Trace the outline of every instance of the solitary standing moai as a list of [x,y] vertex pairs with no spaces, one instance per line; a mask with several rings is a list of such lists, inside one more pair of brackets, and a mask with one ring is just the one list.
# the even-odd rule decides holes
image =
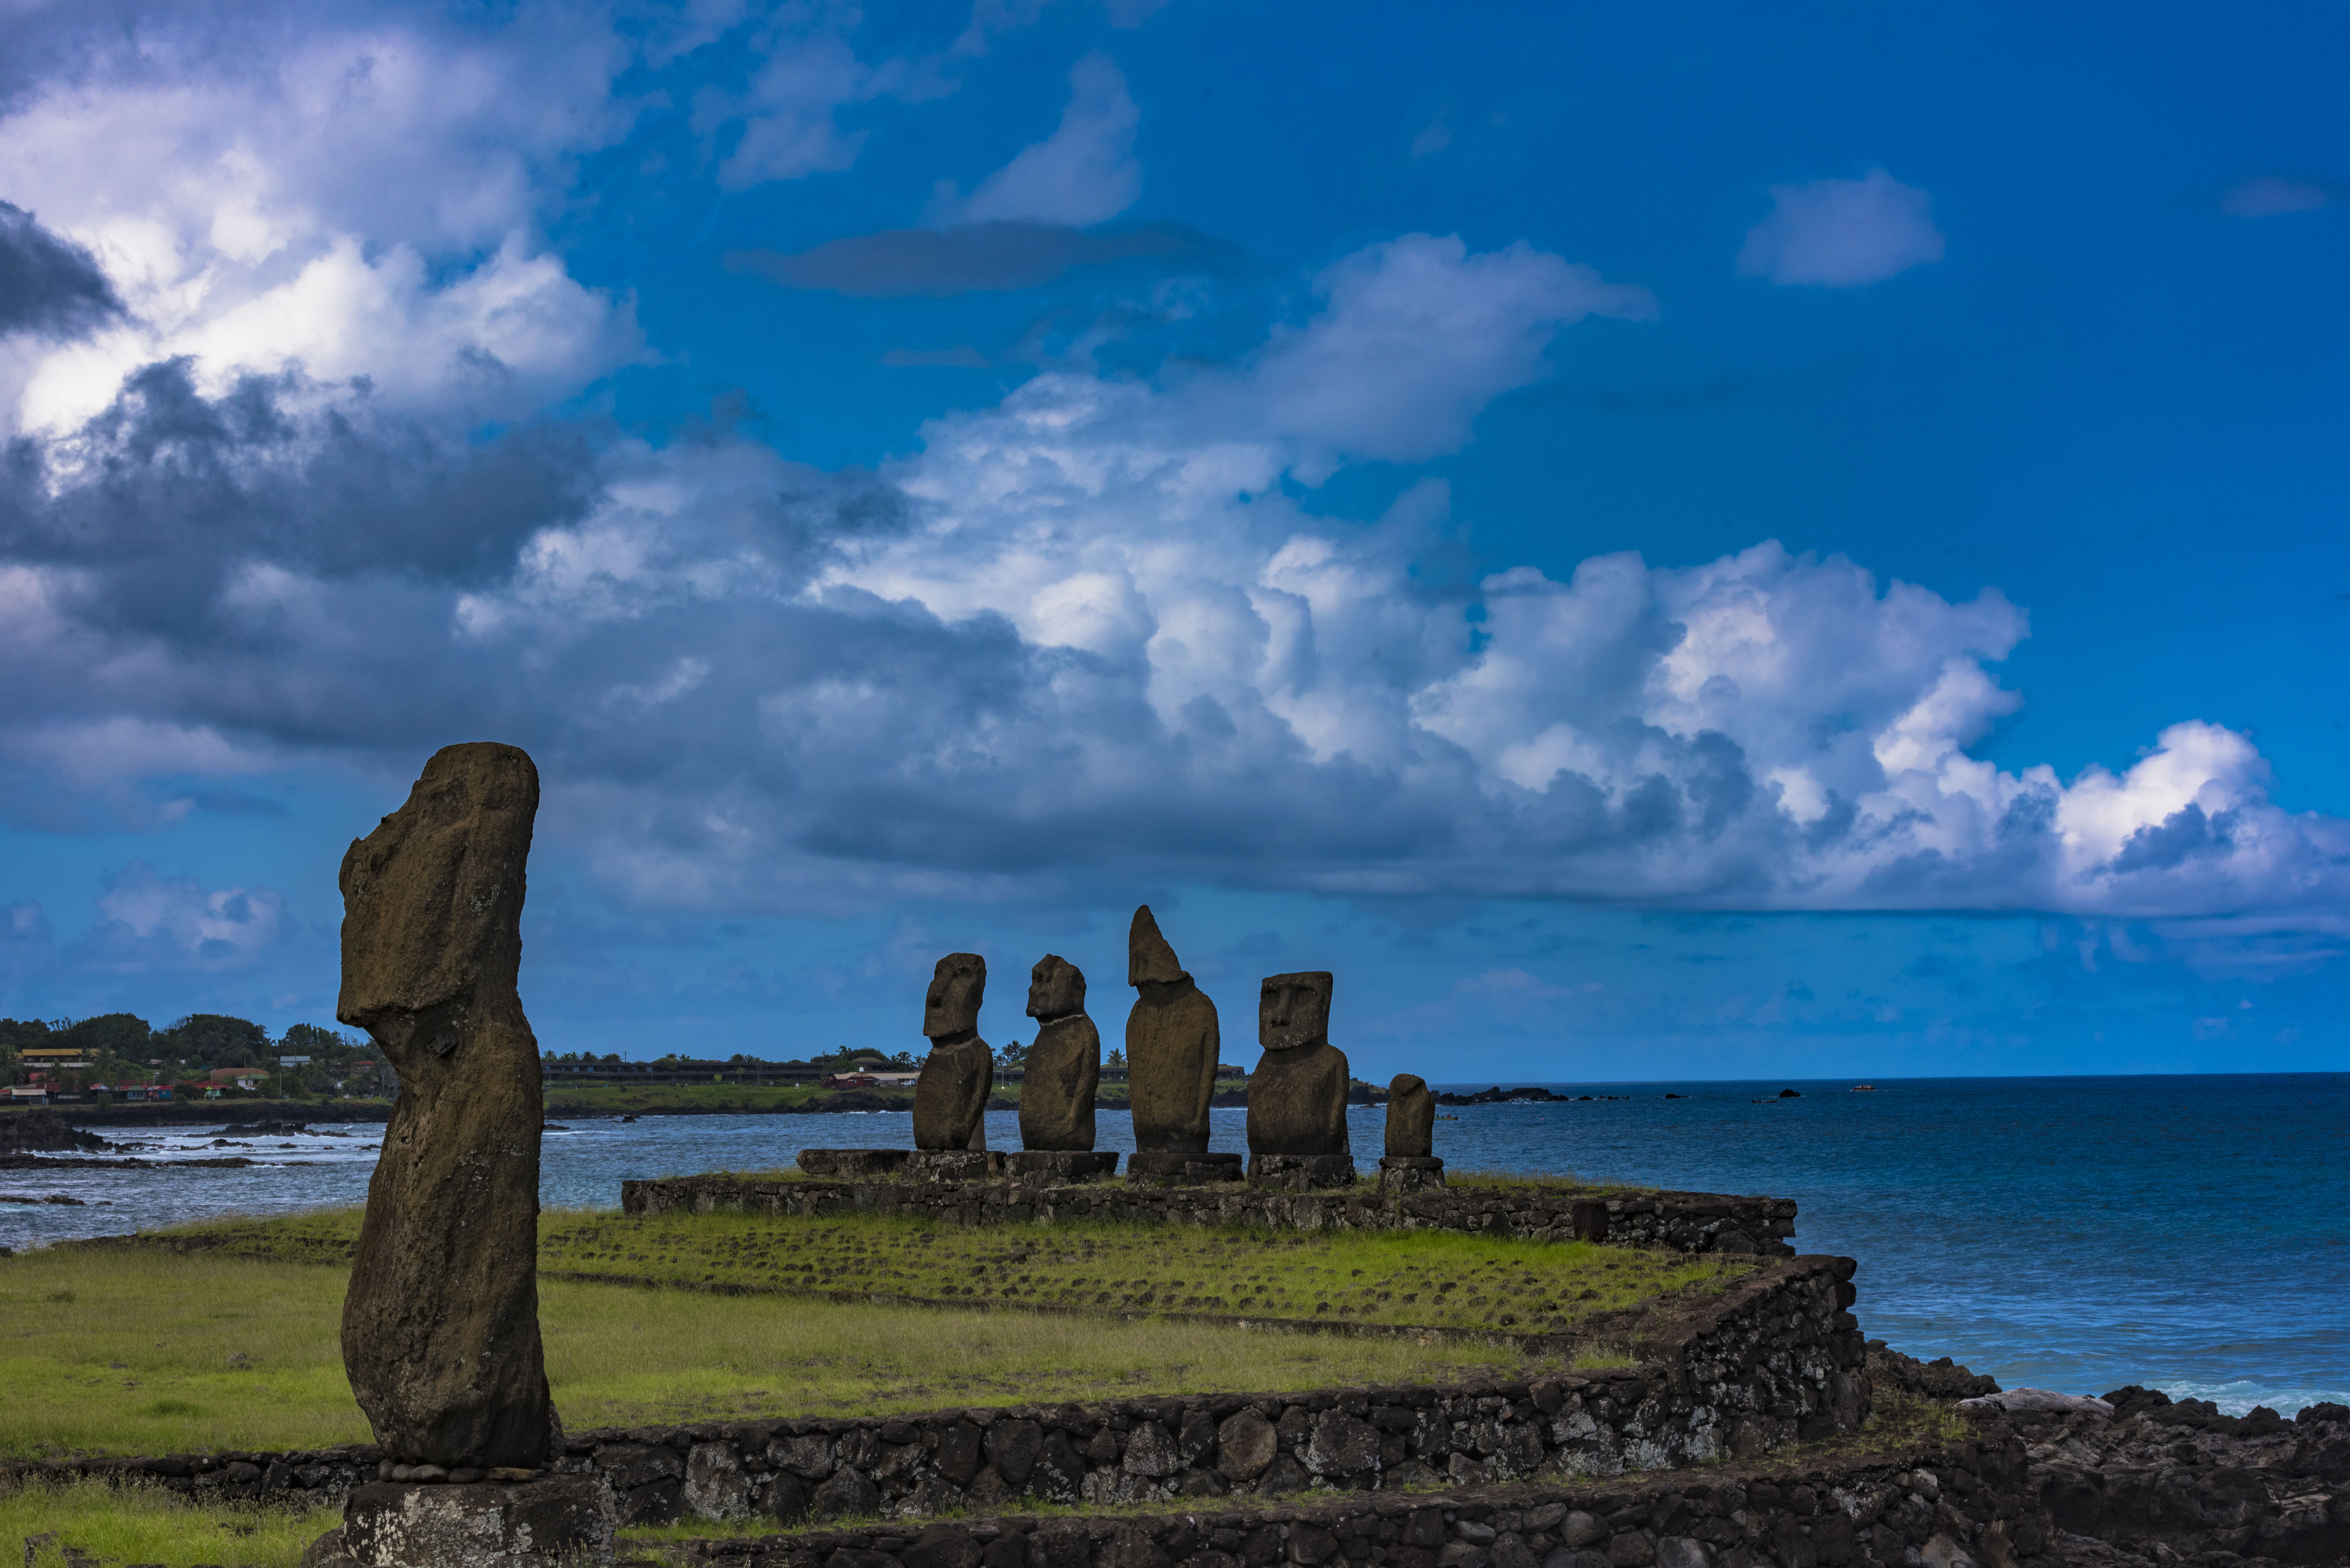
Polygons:
[[985,1149],[984,1111],[993,1085],[993,1054],[976,1030],[986,979],[984,958],[973,953],[951,953],[939,961],[926,995],[923,1032],[932,1044],[918,1075],[913,1109],[913,1138],[917,1151]]
[[1334,978],[1328,971],[1308,971],[1266,977],[1260,987],[1260,1041],[1264,1052],[1248,1086],[1247,1135],[1251,1155],[1341,1156],[1350,1153],[1346,1111],[1349,1073],[1347,1058],[1326,1040]]
[[1056,955],[1048,954],[1033,968],[1026,1012],[1040,1023],[1037,1036],[1025,1055],[1019,1106],[1019,1124],[1024,1149],[1042,1151],[1091,1151],[1096,1138],[1095,1106],[1100,1067],[1100,1045],[1097,1029],[1085,1012],[1086,981],[1081,970]]
[[404,805],[346,853],[338,880],[345,901],[338,1019],[366,1030],[397,1072],[400,1088],[369,1189],[342,1317],[341,1338],[348,1380],[388,1463],[450,1469],[536,1469],[561,1456],[562,1443],[545,1371],[536,1296],[536,1239],[543,1106],[538,1048],[516,992],[525,868],[539,790],[533,760],[515,746],[484,742],[448,746],[432,755]]
[[1134,1134],[1138,1152],[1206,1152],[1220,1044],[1218,1017],[1213,1003],[1184,971],[1147,905],[1137,908],[1129,931],[1129,981],[1139,995],[1127,1023],[1126,1051]]
[[1396,1075],[1389,1085],[1385,1135],[1385,1156],[1391,1158],[1431,1158],[1436,1100],[1422,1078],[1413,1074]]

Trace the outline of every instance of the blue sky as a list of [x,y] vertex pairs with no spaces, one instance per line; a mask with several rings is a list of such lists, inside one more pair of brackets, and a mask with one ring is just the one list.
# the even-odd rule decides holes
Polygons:
[[919,990],[939,952],[982,950],[1000,971],[986,1036],[1024,1039],[1020,973],[1047,950],[1087,970],[1100,1020],[1121,1018],[1126,917],[1144,898],[1231,1020],[1239,1061],[1258,974],[1336,971],[1335,1035],[1366,1075],[1552,1078],[2338,1068],[2350,921],[2350,548],[2343,524],[2349,213],[2338,13],[1882,6],[1253,6],[1191,0],[844,6],[13,5],[0,20],[0,1012],[233,1011],[281,1025],[332,1013],[339,857],[443,742],[494,737],[529,747],[546,780],[526,929],[525,1002],[550,1048],[721,1054],[916,1044]]

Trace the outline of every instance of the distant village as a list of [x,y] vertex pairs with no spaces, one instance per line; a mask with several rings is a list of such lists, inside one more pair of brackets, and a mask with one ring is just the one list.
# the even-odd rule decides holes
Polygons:
[[[374,1046],[362,1036],[308,1023],[294,1023],[275,1038],[263,1024],[230,1015],[190,1014],[161,1029],[126,1012],[57,1022],[0,1018],[0,1075],[8,1079],[5,1103],[20,1106],[183,1101],[251,1096],[272,1099],[378,1098],[396,1093],[397,1080]],[[771,1061],[739,1054],[720,1061],[668,1054],[648,1061],[626,1061],[617,1054],[551,1053],[542,1055],[543,1080],[551,1085],[794,1085],[829,1088],[911,1087],[920,1066],[912,1053],[846,1048],[805,1059]],[[998,1082],[1019,1082],[1026,1048],[1015,1042],[996,1050]],[[1107,1052],[1101,1075],[1105,1081],[1124,1082],[1127,1071],[1122,1051]]]

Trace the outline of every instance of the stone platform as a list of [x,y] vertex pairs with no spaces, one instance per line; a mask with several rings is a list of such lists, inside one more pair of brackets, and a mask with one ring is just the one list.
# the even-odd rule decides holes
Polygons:
[[910,1180],[927,1182],[965,1182],[1001,1179],[1005,1172],[1006,1155],[1003,1151],[965,1150],[915,1150],[907,1158],[901,1169]]
[[1139,1152],[1128,1158],[1128,1172],[1129,1184],[1159,1187],[1192,1186],[1243,1179],[1243,1157],[1238,1154],[1157,1150]]
[[892,1176],[902,1171],[913,1150],[891,1148],[858,1149],[843,1148],[811,1148],[800,1150],[795,1162],[800,1169],[810,1176],[845,1179]]
[[1060,1182],[1080,1181],[1115,1175],[1120,1156],[1114,1152],[1035,1150],[1007,1151],[1003,1157],[1007,1172],[1014,1180]]
[[566,1475],[520,1483],[457,1485],[376,1482],[358,1486],[348,1493],[341,1530],[329,1533],[305,1558],[317,1568],[610,1568],[619,1516],[611,1487],[595,1475]]
[[1437,1157],[1386,1156],[1379,1160],[1378,1183],[1381,1193],[1398,1195],[1444,1187],[1444,1159]]
[[1247,1170],[1249,1181],[1259,1187],[1281,1190],[1302,1191],[1352,1187],[1358,1179],[1351,1156],[1253,1155],[1249,1158]]

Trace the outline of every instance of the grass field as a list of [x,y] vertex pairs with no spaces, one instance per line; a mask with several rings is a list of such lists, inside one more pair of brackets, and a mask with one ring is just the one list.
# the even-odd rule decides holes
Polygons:
[[116,1487],[88,1480],[64,1486],[0,1484],[0,1540],[13,1559],[22,1542],[26,1568],[74,1568],[76,1558],[105,1563],[165,1564],[167,1568],[191,1568],[196,1564],[236,1565],[240,1568],[294,1568],[310,1542],[340,1523],[339,1508],[286,1510],[190,1503],[161,1487],[132,1484]]
[[[1444,1380],[1558,1366],[1497,1345],[1254,1331],[1174,1321],[1139,1325],[1115,1317],[867,1305],[546,1281],[541,1282],[541,1318],[555,1398],[572,1429],[715,1418],[847,1414],[1146,1394],[1295,1389],[1343,1383]],[[0,1261],[0,1459],[304,1447],[368,1440],[343,1374],[338,1333],[345,1270],[221,1251],[51,1248]],[[318,1256],[323,1220],[290,1227],[291,1255]]]
[[[1164,1312],[1495,1333],[1576,1332],[1586,1324],[1669,1298],[1721,1289],[1761,1265],[1748,1259],[1424,1231],[1274,1232],[1231,1228],[1047,1223],[970,1229],[927,1220],[866,1215],[789,1221],[734,1213],[635,1218],[607,1210],[554,1210],[541,1218],[540,1267],[547,1272],[625,1278],[655,1283],[1108,1313]],[[157,1242],[207,1245],[237,1255],[310,1262],[347,1260],[358,1230],[357,1210],[158,1233]]]

